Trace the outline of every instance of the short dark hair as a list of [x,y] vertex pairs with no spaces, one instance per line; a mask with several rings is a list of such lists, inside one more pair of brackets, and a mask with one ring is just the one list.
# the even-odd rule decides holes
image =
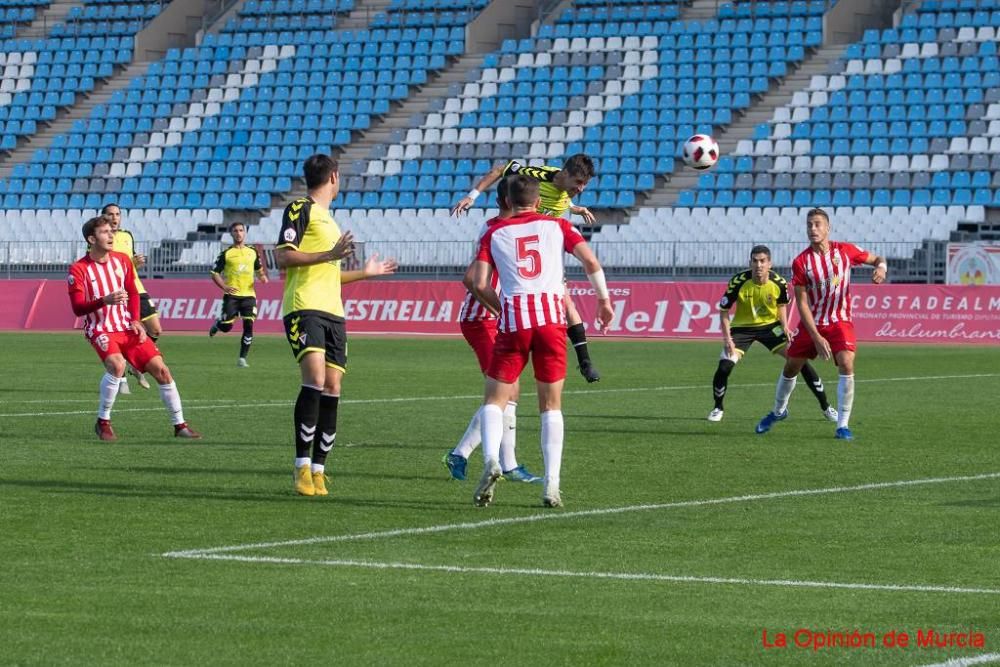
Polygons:
[[121,206],[116,202],[109,202],[100,209],[100,213],[103,215],[108,213],[110,207],[114,207],[119,208],[119,213],[121,210]]
[[565,161],[562,166],[562,170],[574,177],[581,177],[589,179],[594,177],[596,172],[593,160],[585,154],[580,153],[572,156]]
[[338,171],[338,161],[326,154],[314,154],[305,160],[303,167],[303,171],[307,188],[312,189],[316,188],[326,183],[330,178],[331,174]]
[[230,223],[228,227],[228,231],[231,233],[236,226],[243,226],[245,230],[246,229],[246,225],[244,222],[240,221],[234,221]]
[[506,176],[498,184],[496,193],[498,208],[510,208],[509,185]]
[[821,208],[813,208],[808,211],[806,215],[806,219],[816,215],[824,217],[829,224],[830,218],[827,212]]
[[771,252],[768,246],[760,244],[753,247],[750,252],[750,259],[753,259],[754,256],[758,254],[765,254],[770,261],[771,257]]
[[508,200],[512,208],[519,208],[532,207],[535,203],[539,196],[539,182],[533,178],[522,174],[512,174],[506,178],[508,190]]
[[111,226],[111,221],[106,215],[102,214],[89,219],[82,225],[82,233],[84,240],[89,242],[89,238],[96,235],[96,228],[106,225]]

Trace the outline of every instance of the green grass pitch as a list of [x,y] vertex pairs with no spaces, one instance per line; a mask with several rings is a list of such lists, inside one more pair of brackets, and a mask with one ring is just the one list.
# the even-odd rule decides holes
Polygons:
[[[919,665],[1000,653],[1000,415],[1000,348],[860,346],[852,443],[840,442],[801,382],[792,398],[790,418],[764,437],[753,434],[755,422],[770,409],[780,361],[756,347],[732,374],[723,423],[706,422],[719,343],[593,341],[593,356],[605,379],[589,386],[572,369],[564,396],[566,435],[562,487],[565,509],[543,510],[539,486],[502,482],[491,508],[472,507],[473,481],[451,482],[440,459],[461,434],[478,403],[483,382],[464,341],[352,338],[336,447],[330,457],[331,497],[302,499],[291,492],[291,411],[299,376],[283,338],[258,336],[247,369],[235,368],[239,336],[164,336],[160,345],[179,385],[188,421],[206,437],[198,443],[175,440],[156,390],[119,397],[113,417],[119,443],[99,444],[92,431],[101,366],[81,334],[0,334],[0,664],[39,665],[519,664],[530,665]],[[541,471],[534,389],[527,385],[518,410],[519,459],[532,471]],[[873,633],[879,646],[795,647],[794,632]],[[982,647],[920,648],[915,635],[926,630],[981,634]],[[909,647],[885,647],[882,638],[894,630],[912,635]],[[833,365],[817,365],[833,399],[838,379]],[[478,453],[470,460],[470,480],[477,479],[483,463]],[[784,632],[790,647],[764,647],[765,630],[771,644]]]

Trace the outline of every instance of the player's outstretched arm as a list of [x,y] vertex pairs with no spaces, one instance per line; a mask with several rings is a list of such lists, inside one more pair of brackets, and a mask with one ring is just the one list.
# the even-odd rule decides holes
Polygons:
[[398,266],[396,259],[390,258],[382,260],[379,259],[378,253],[373,253],[361,270],[345,271],[341,273],[341,283],[344,284],[360,280],[394,274]]
[[584,224],[589,225],[596,224],[596,216],[586,207],[571,204],[569,209],[570,213],[583,217]]
[[508,163],[501,163],[493,167],[486,175],[480,179],[473,189],[454,206],[451,211],[452,217],[468,211],[473,206],[475,201],[481,193],[489,188],[501,178]]
[[603,333],[607,333],[614,318],[614,312],[611,306],[609,292],[603,270],[596,256],[585,241],[577,244],[573,249],[573,253],[580,261],[597,296],[597,319],[600,324],[600,329]]
[[331,250],[313,253],[305,252],[288,247],[275,248],[275,260],[279,267],[283,269],[292,267],[313,265],[340,260],[353,255],[355,248],[353,234],[348,231],[343,234]]

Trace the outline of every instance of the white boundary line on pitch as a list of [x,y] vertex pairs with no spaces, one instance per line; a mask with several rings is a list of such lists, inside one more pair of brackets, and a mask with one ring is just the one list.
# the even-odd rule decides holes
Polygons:
[[911,584],[885,584],[707,577],[644,573],[578,572],[559,570],[475,567],[347,560],[320,560],[259,556],[234,555],[235,552],[350,541],[370,540],[526,523],[618,514],[641,511],[718,505],[793,497],[814,496],[955,482],[1000,479],[1000,472],[975,475],[881,482],[850,486],[795,490],[698,500],[554,513],[543,513],[507,518],[333,536],[321,536],[303,539],[235,545],[166,552],[161,557],[207,560],[225,560],[254,563],[291,564],[361,567],[375,569],[400,569],[451,572],[630,580],[820,588],[1000,595],[1000,589]]
[[886,591],[897,592],[919,592],[1000,595],[1000,589],[898,584],[877,584],[799,580],[783,580],[675,575],[652,573],[622,573],[593,571],[589,572],[527,568],[479,567],[445,565],[430,565],[415,563],[366,561],[331,559],[320,560],[276,557],[206,554],[198,556],[185,556],[190,559],[232,561],[260,564],[340,566],[373,569],[389,569],[474,574],[516,575],[636,581],[654,581],[678,583],[789,587]]
[[[235,405],[246,408],[287,407],[293,405],[294,400],[276,401],[248,402],[239,403],[231,400],[199,399],[193,399],[184,402],[188,411],[233,407]],[[480,399],[482,393],[445,396],[421,396],[360,399],[345,399],[340,402],[344,404],[376,404]],[[704,390],[705,384],[645,387],[634,387],[580,390],[564,390],[563,395],[580,395],[669,391]],[[1000,377],[999,373],[900,377],[892,378],[873,378],[856,380],[856,383],[870,383],[901,382]],[[85,410],[12,413],[0,413],[0,418],[35,417],[92,414],[93,409]],[[115,413],[132,412],[153,412],[162,410],[160,406],[139,408],[116,408]],[[774,387],[773,381],[768,383],[747,383],[730,385],[735,388]],[[67,399],[63,401],[45,401],[49,405],[64,403],[94,402],[93,399]],[[25,404],[17,401],[0,401],[0,405],[15,404]],[[534,396],[534,392],[522,392],[522,396]]]
[[974,656],[954,658],[943,662],[924,665],[919,667],[966,667],[974,665],[993,663],[1000,662],[1000,653],[991,653]]

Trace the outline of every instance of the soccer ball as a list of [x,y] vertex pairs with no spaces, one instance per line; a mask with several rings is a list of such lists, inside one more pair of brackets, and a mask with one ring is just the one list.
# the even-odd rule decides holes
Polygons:
[[717,142],[710,135],[694,135],[683,144],[682,158],[686,165],[697,170],[707,170],[714,166],[718,161],[720,154]]

